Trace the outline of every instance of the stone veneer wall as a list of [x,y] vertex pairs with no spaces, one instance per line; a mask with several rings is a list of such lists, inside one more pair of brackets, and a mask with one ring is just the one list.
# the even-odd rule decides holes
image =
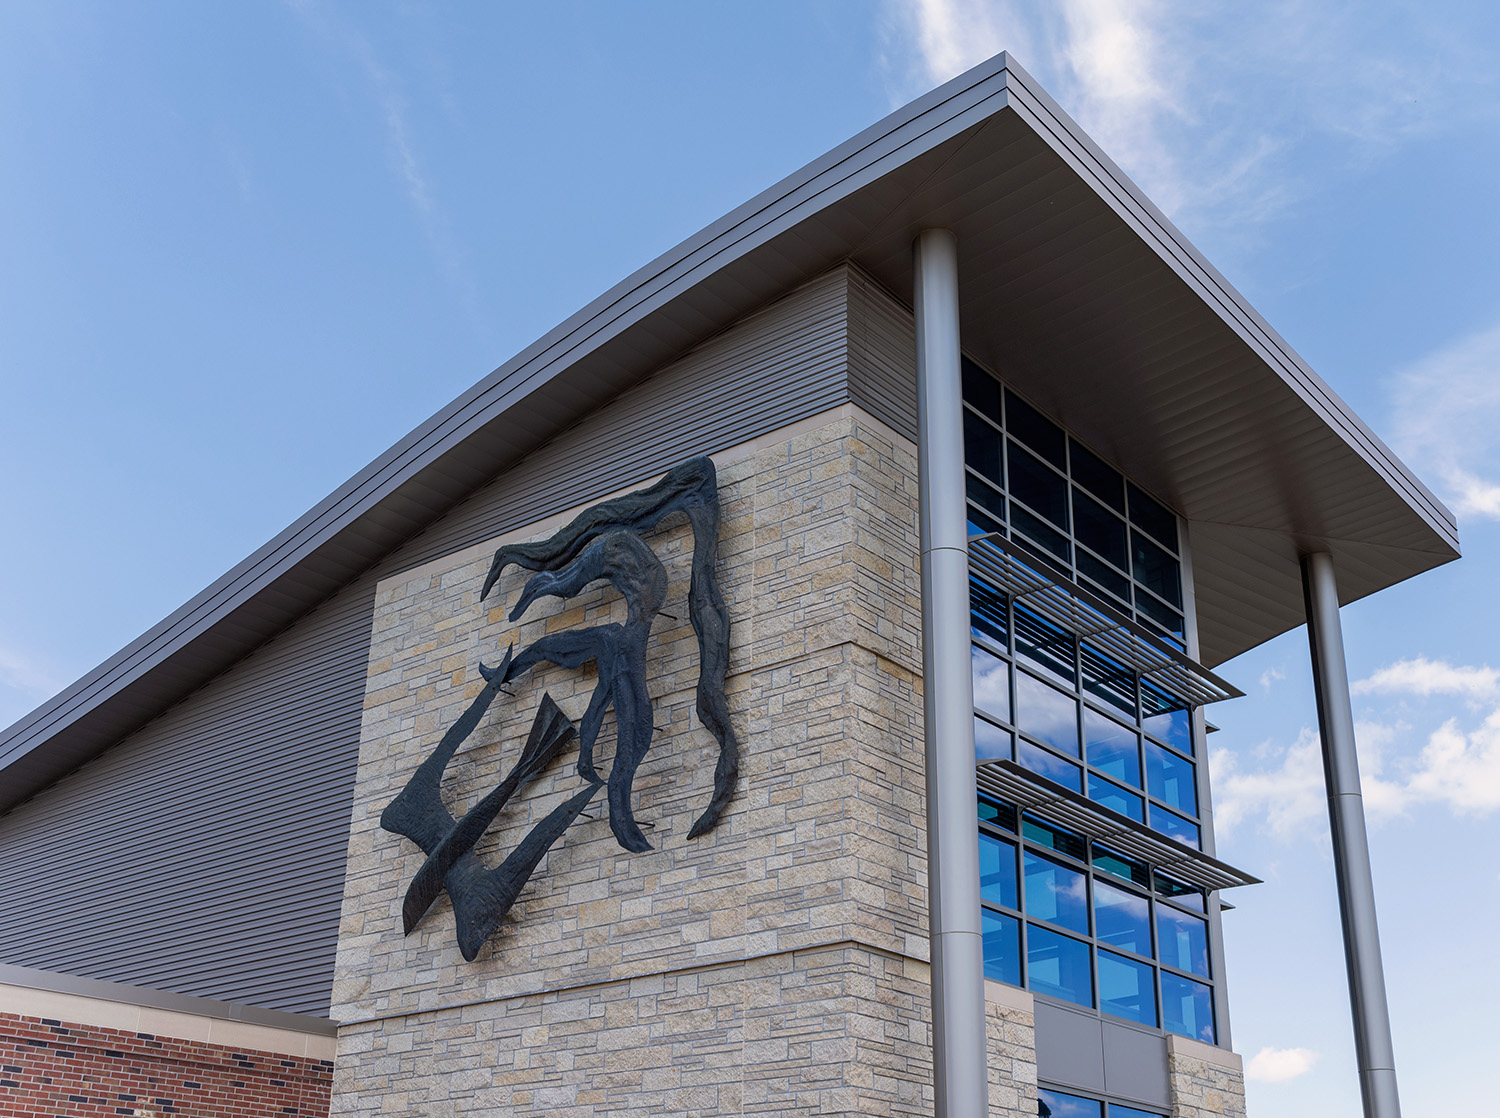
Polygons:
[[1170,1089],[1173,1102],[1172,1118],[1246,1118],[1245,1088],[1241,1058],[1226,1050],[1174,1035],[1168,1038],[1168,1062]]
[[[341,1027],[331,1112],[336,1115],[923,1115],[932,1113],[926,914],[915,447],[854,405],[847,405],[718,456],[722,514],[720,575],[733,623],[728,699],[744,751],[738,796],[716,831],[691,843],[685,834],[709,796],[717,748],[693,712],[698,653],[685,608],[691,540],[685,524],[650,538],[672,577],[667,606],[653,633],[647,672],[659,731],[636,779],[636,808],[655,850],[631,856],[614,844],[602,799],[553,846],[497,934],[471,965],[454,943],[451,907],[441,898],[410,938],[401,936],[401,896],[423,857],[408,841],[379,830],[378,815],[481,687],[477,668],[547,632],[623,619],[623,603],[609,590],[534,604],[517,626],[505,620],[527,573],[509,570],[487,602],[477,597],[496,539],[383,581],[377,591],[333,1003]],[[496,785],[516,754],[544,690],[577,720],[593,690],[593,673],[545,669],[512,685],[449,768],[445,793],[456,815]],[[1035,1115],[1036,1063],[1031,995],[988,983],[991,1113],[999,1118]],[[528,793],[509,804],[477,851],[490,866],[579,784],[570,749]],[[503,540],[546,536],[579,510],[567,510]],[[598,741],[607,762],[614,724],[608,719]]]

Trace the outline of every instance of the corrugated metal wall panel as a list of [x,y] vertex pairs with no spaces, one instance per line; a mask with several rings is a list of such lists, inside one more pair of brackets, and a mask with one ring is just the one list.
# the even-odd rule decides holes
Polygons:
[[0,958],[7,962],[300,1013],[327,1014],[362,697],[375,580],[369,577],[345,589],[227,672],[94,761],[0,817]]
[[917,418],[914,323],[912,313],[884,289],[880,284],[857,269],[851,267],[849,306],[849,393],[852,401],[915,442]]
[[664,471],[690,455],[729,446],[849,400],[847,314],[852,271],[841,268],[793,292],[639,383],[477,491],[353,583],[147,726],[0,818],[0,961],[275,1009],[320,1015],[328,1013],[375,583],[381,574],[406,568]]
[[851,269],[838,268],[768,306],[627,391],[483,487],[381,564],[382,574],[408,568],[663,472],[690,456],[722,449],[848,401],[847,310]]

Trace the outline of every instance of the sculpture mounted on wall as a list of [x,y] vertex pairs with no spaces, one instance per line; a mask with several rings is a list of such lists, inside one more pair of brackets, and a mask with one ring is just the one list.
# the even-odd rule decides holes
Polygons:
[[[460,950],[471,961],[514,903],[536,866],[602,787],[607,786],[610,828],[623,849],[640,853],[651,849],[634,816],[633,777],[650,746],[654,731],[653,709],[646,685],[646,654],[650,630],[667,597],[667,571],[640,534],[654,529],[673,513],[684,513],[694,533],[689,611],[700,653],[696,710],[720,746],[711,801],[689,831],[691,839],[713,830],[735,791],[739,754],[723,691],[728,661],[729,618],[716,573],[719,517],[716,471],[710,458],[698,457],[679,465],[652,487],[592,506],[547,540],[501,547],[495,554],[480,595],[485,599],[509,564],[537,572],[527,582],[508,618],[515,622],[538,597],[573,598],[598,579],[605,579],[626,599],[627,621],[547,634],[515,655],[512,645],[497,668],[479,667],[487,684],[381,815],[381,827],[413,840],[428,856],[408,888],[403,905],[403,927],[409,935],[444,889],[453,903]],[[598,682],[578,728],[545,692],[516,764],[498,786],[457,821],[443,804],[439,786],[450,759],[477,727],[504,684],[543,662],[574,669],[591,661],[597,666]],[[485,869],[472,849],[516,792],[540,775],[575,736],[580,740],[577,771],[585,786],[546,816],[495,870]],[[594,760],[596,739],[608,709],[616,713],[616,746],[608,778],[600,778]]]

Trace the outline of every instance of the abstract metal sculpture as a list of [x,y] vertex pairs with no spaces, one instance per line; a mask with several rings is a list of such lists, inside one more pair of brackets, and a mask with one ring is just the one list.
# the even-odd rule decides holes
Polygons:
[[[514,903],[537,864],[603,786],[607,784],[610,826],[621,847],[637,853],[651,849],[634,816],[631,785],[654,734],[653,709],[646,685],[645,660],[650,629],[665,601],[668,582],[665,567],[637,533],[653,529],[672,513],[685,513],[695,537],[688,608],[701,653],[696,708],[720,746],[713,797],[688,834],[695,838],[714,828],[733,794],[738,768],[738,746],[729,720],[723,688],[728,658],[729,615],[716,580],[718,517],[716,473],[711,460],[701,456],[680,465],[653,487],[594,506],[546,541],[503,547],[496,552],[480,596],[486,597],[508,564],[537,572],[526,583],[509,619],[515,622],[538,597],[573,598],[598,579],[606,579],[627,601],[627,621],[547,634],[515,655],[513,645],[497,668],[479,667],[487,684],[382,814],[381,827],[411,839],[428,855],[403,899],[403,926],[409,935],[444,889],[453,901],[460,950],[471,962]],[[541,663],[575,668],[594,661],[599,680],[578,728],[545,692],[518,761],[498,786],[457,821],[443,804],[439,787],[450,759],[478,726],[503,685]],[[484,868],[472,849],[514,794],[541,774],[575,734],[581,746],[576,770],[586,786],[549,813],[493,871]],[[596,738],[609,707],[616,712],[616,747],[607,779],[599,776],[594,762]]]

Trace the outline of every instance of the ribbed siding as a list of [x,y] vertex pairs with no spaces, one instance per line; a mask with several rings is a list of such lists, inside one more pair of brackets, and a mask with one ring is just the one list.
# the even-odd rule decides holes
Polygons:
[[875,281],[859,270],[851,268],[849,307],[849,393],[852,401],[915,442],[917,417],[914,320],[911,312]]
[[798,289],[629,389],[471,495],[386,559],[253,653],[131,736],[0,818],[0,961],[291,1012],[327,1015],[329,1007],[375,584],[382,573],[404,569],[663,471],[685,457],[730,446],[848,400],[847,304],[852,272],[841,268]]
[[366,578],[338,594],[227,672],[94,761],[0,817],[0,961],[299,1013],[327,1015],[366,665],[374,580]]
[[692,455],[717,451],[848,401],[847,309],[852,269],[839,268],[787,295],[628,390],[479,490],[381,564],[382,573],[405,569],[662,472]]

